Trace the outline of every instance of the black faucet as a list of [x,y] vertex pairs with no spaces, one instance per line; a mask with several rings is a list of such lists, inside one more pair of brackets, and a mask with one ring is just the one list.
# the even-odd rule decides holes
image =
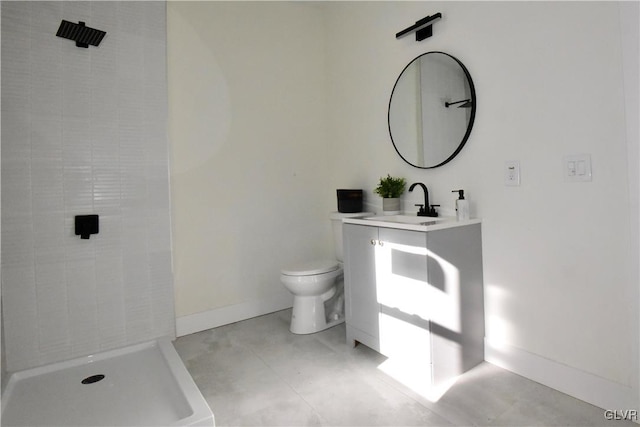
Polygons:
[[426,186],[422,183],[413,183],[409,188],[410,193],[416,186],[422,187],[424,194],[424,205],[420,204],[416,204],[415,206],[421,206],[416,216],[422,216],[437,217],[438,215],[437,211],[434,208],[440,205],[429,205],[429,199],[428,190]]

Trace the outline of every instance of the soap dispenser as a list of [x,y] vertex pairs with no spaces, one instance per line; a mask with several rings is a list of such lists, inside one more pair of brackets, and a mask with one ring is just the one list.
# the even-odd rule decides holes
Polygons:
[[464,197],[464,190],[460,189],[461,190],[453,190],[452,192],[459,192],[459,197],[456,201],[456,215],[458,221],[467,220],[469,219],[469,205],[468,201]]

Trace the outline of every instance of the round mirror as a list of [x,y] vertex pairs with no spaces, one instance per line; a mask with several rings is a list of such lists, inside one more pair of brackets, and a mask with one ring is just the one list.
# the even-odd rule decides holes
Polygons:
[[476,107],[475,89],[470,74],[464,65],[457,58],[442,52],[428,52],[417,57],[406,66],[395,83],[389,103],[388,122],[390,135],[394,146],[399,155],[408,163],[415,167],[428,169],[444,165],[458,154],[468,139],[474,122]]

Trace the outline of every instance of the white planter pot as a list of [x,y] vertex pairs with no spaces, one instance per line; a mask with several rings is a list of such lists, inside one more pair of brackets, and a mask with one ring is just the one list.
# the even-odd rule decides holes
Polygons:
[[384,198],[382,199],[383,203],[383,214],[386,215],[395,215],[400,214],[401,210],[400,209],[400,198]]

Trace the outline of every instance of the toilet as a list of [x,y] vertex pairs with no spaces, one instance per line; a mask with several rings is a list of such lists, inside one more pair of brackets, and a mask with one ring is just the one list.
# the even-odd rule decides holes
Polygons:
[[284,285],[294,296],[290,331],[295,334],[309,334],[321,331],[344,322],[344,297],[343,264],[342,219],[364,217],[374,215],[368,212],[354,213],[348,213],[332,212],[330,218],[332,223],[333,235],[336,259],[323,259],[306,262],[281,269],[281,280]]

